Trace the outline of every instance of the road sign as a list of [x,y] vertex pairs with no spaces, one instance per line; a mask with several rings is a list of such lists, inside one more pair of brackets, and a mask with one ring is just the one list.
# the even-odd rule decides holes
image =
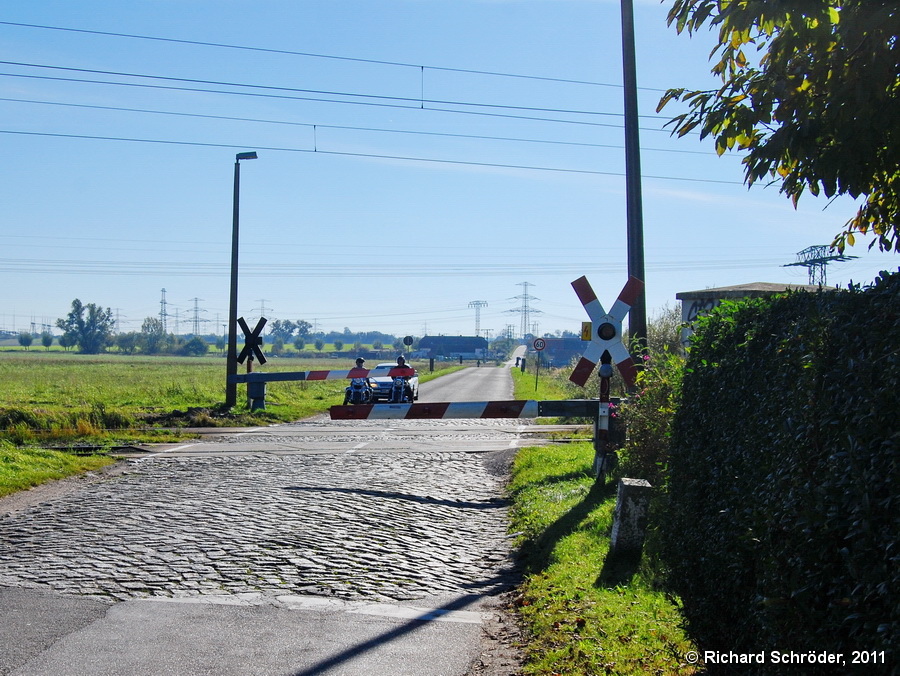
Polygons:
[[629,352],[623,341],[622,321],[628,313],[644,286],[643,281],[631,276],[608,313],[604,309],[586,278],[582,277],[572,282],[572,286],[591,320],[591,341],[569,379],[580,386],[584,386],[603,354],[608,351],[628,386],[633,386],[636,373],[636,368]]
[[407,347],[412,345],[414,341],[414,340],[412,336],[405,336],[403,340],[404,345],[408,346]]
[[541,351],[545,349],[546,343],[544,339],[540,338],[536,338],[533,342],[533,346],[536,351]]
[[256,359],[259,364],[265,364],[267,361],[261,349],[262,341],[261,332],[267,321],[265,317],[260,318],[255,328],[251,331],[248,326],[243,317],[238,319],[238,323],[245,335],[245,344],[237,359],[237,363],[243,363],[247,357],[252,357]]

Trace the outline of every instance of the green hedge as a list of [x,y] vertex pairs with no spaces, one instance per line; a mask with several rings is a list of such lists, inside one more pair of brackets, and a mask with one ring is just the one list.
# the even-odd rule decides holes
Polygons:
[[[859,673],[900,673],[900,504],[898,466],[900,451],[900,274],[883,274],[870,288],[787,295],[723,305],[698,327],[683,380],[682,405],[675,415],[662,539],[664,556],[671,569],[671,583],[682,598],[688,627],[702,649],[746,653],[763,651],[844,653],[849,663],[838,670],[795,665],[796,673],[849,673],[852,651],[886,651],[886,664],[859,666]],[[748,667],[750,673],[783,673],[785,666],[769,664]],[[735,664],[718,667],[709,664],[710,673],[741,673]]]

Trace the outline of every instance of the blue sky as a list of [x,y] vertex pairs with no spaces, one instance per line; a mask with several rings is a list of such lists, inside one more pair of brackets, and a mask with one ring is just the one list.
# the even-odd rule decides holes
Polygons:
[[[35,2],[9,5],[0,16],[0,134],[4,146],[0,272],[0,329],[26,330],[65,316],[74,297],[114,309],[122,330],[139,330],[144,317],[158,316],[165,287],[169,328],[190,332],[196,314],[206,332],[221,331],[227,317],[234,155],[256,149],[260,159],[242,163],[240,316],[314,321],[319,329],[378,330],[398,334],[474,334],[474,301],[485,301],[479,325],[497,335],[511,324],[518,333],[525,289],[538,331],[577,330],[586,316],[569,284],[585,273],[607,308],[626,280],[625,197],[619,0],[400,0],[320,2],[274,0],[264,3],[194,0]],[[806,283],[805,268],[781,267],[810,245],[827,244],[856,209],[852,201],[803,198],[797,210],[773,187],[744,187],[739,156],[719,157],[695,136],[676,140],[660,128],[676,108],[655,114],[656,103],[667,87],[714,88],[707,56],[714,43],[710,35],[679,36],[664,23],[669,2],[635,0],[648,315],[674,305],[677,292],[758,281]],[[866,241],[849,252],[860,259],[828,267],[829,285],[871,281],[881,269],[897,269],[897,257],[868,250]]]

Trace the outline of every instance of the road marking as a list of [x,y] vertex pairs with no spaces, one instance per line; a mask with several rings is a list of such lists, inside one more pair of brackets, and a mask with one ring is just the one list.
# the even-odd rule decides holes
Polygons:
[[173,453],[179,451],[195,446],[200,445],[198,441],[197,443],[193,443],[187,444],[173,448],[164,450],[159,452],[147,455],[140,458],[136,461],[141,461],[158,456],[169,453]]
[[357,443],[353,448],[346,450],[344,454],[348,454],[360,449],[368,445],[370,443],[368,442]]

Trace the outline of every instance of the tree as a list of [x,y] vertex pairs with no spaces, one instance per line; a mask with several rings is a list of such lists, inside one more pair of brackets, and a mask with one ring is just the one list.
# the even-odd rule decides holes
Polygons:
[[313,328],[312,324],[304,320],[298,320],[294,323],[295,331],[297,336],[306,339],[308,339],[311,333],[312,328]]
[[[744,151],[745,183],[770,179],[781,184],[780,191],[796,203],[806,189],[813,195],[865,197],[865,201],[832,244],[840,251],[855,242],[854,233],[872,234],[880,249],[900,252],[900,45],[900,13],[895,0],[766,0],[676,0],[669,13],[669,24],[692,35],[706,23],[719,28],[712,72],[721,77],[724,86],[714,91],[669,90],[660,101],[659,111],[671,100],[685,100],[691,110],[673,118],[674,131],[681,137],[699,126],[701,138],[713,135],[718,154],[737,148]],[[762,53],[758,66],[751,65],[747,52],[752,48]]]
[[27,332],[21,332],[18,337],[18,341],[20,345],[27,351],[33,342],[34,337],[31,333]]
[[278,320],[276,319],[268,324],[268,333],[273,340],[281,340],[282,344],[289,341],[296,329],[295,323],[289,320]]
[[57,327],[63,330],[68,339],[79,346],[82,352],[88,354],[96,354],[102,351],[111,341],[113,328],[115,323],[111,309],[104,309],[93,303],[83,304],[78,298],[72,301],[72,308],[66,319],[57,319]]
[[65,351],[67,351],[72,347],[77,344],[74,338],[67,334],[63,334],[58,340],[59,345],[64,348]]
[[321,339],[317,339],[314,344],[316,350],[320,352],[321,352],[324,346],[324,341]]
[[44,331],[41,335],[41,341],[46,350],[50,351],[49,350],[53,343],[54,338],[52,334],[48,331]]
[[285,347],[285,341],[281,337],[277,337],[272,341],[271,350],[271,354],[278,356],[283,355]]
[[125,354],[132,354],[136,351],[141,339],[141,335],[136,332],[128,332],[116,335],[115,340],[116,347]]
[[209,344],[197,335],[181,346],[178,350],[178,354],[184,356],[202,356],[207,354],[209,346]]
[[154,354],[163,350],[167,341],[167,336],[161,320],[153,317],[146,317],[142,324],[141,333],[141,349],[148,354]]
[[340,340],[336,340],[333,342],[334,350],[339,352],[343,350],[344,345],[343,341]]
[[304,350],[306,343],[305,339],[299,336],[294,339],[293,343],[296,350],[300,352]]
[[647,336],[647,345],[650,352],[655,355],[661,355],[665,353],[680,354],[681,350],[681,333],[682,321],[680,308],[666,304],[651,320],[648,325]]

